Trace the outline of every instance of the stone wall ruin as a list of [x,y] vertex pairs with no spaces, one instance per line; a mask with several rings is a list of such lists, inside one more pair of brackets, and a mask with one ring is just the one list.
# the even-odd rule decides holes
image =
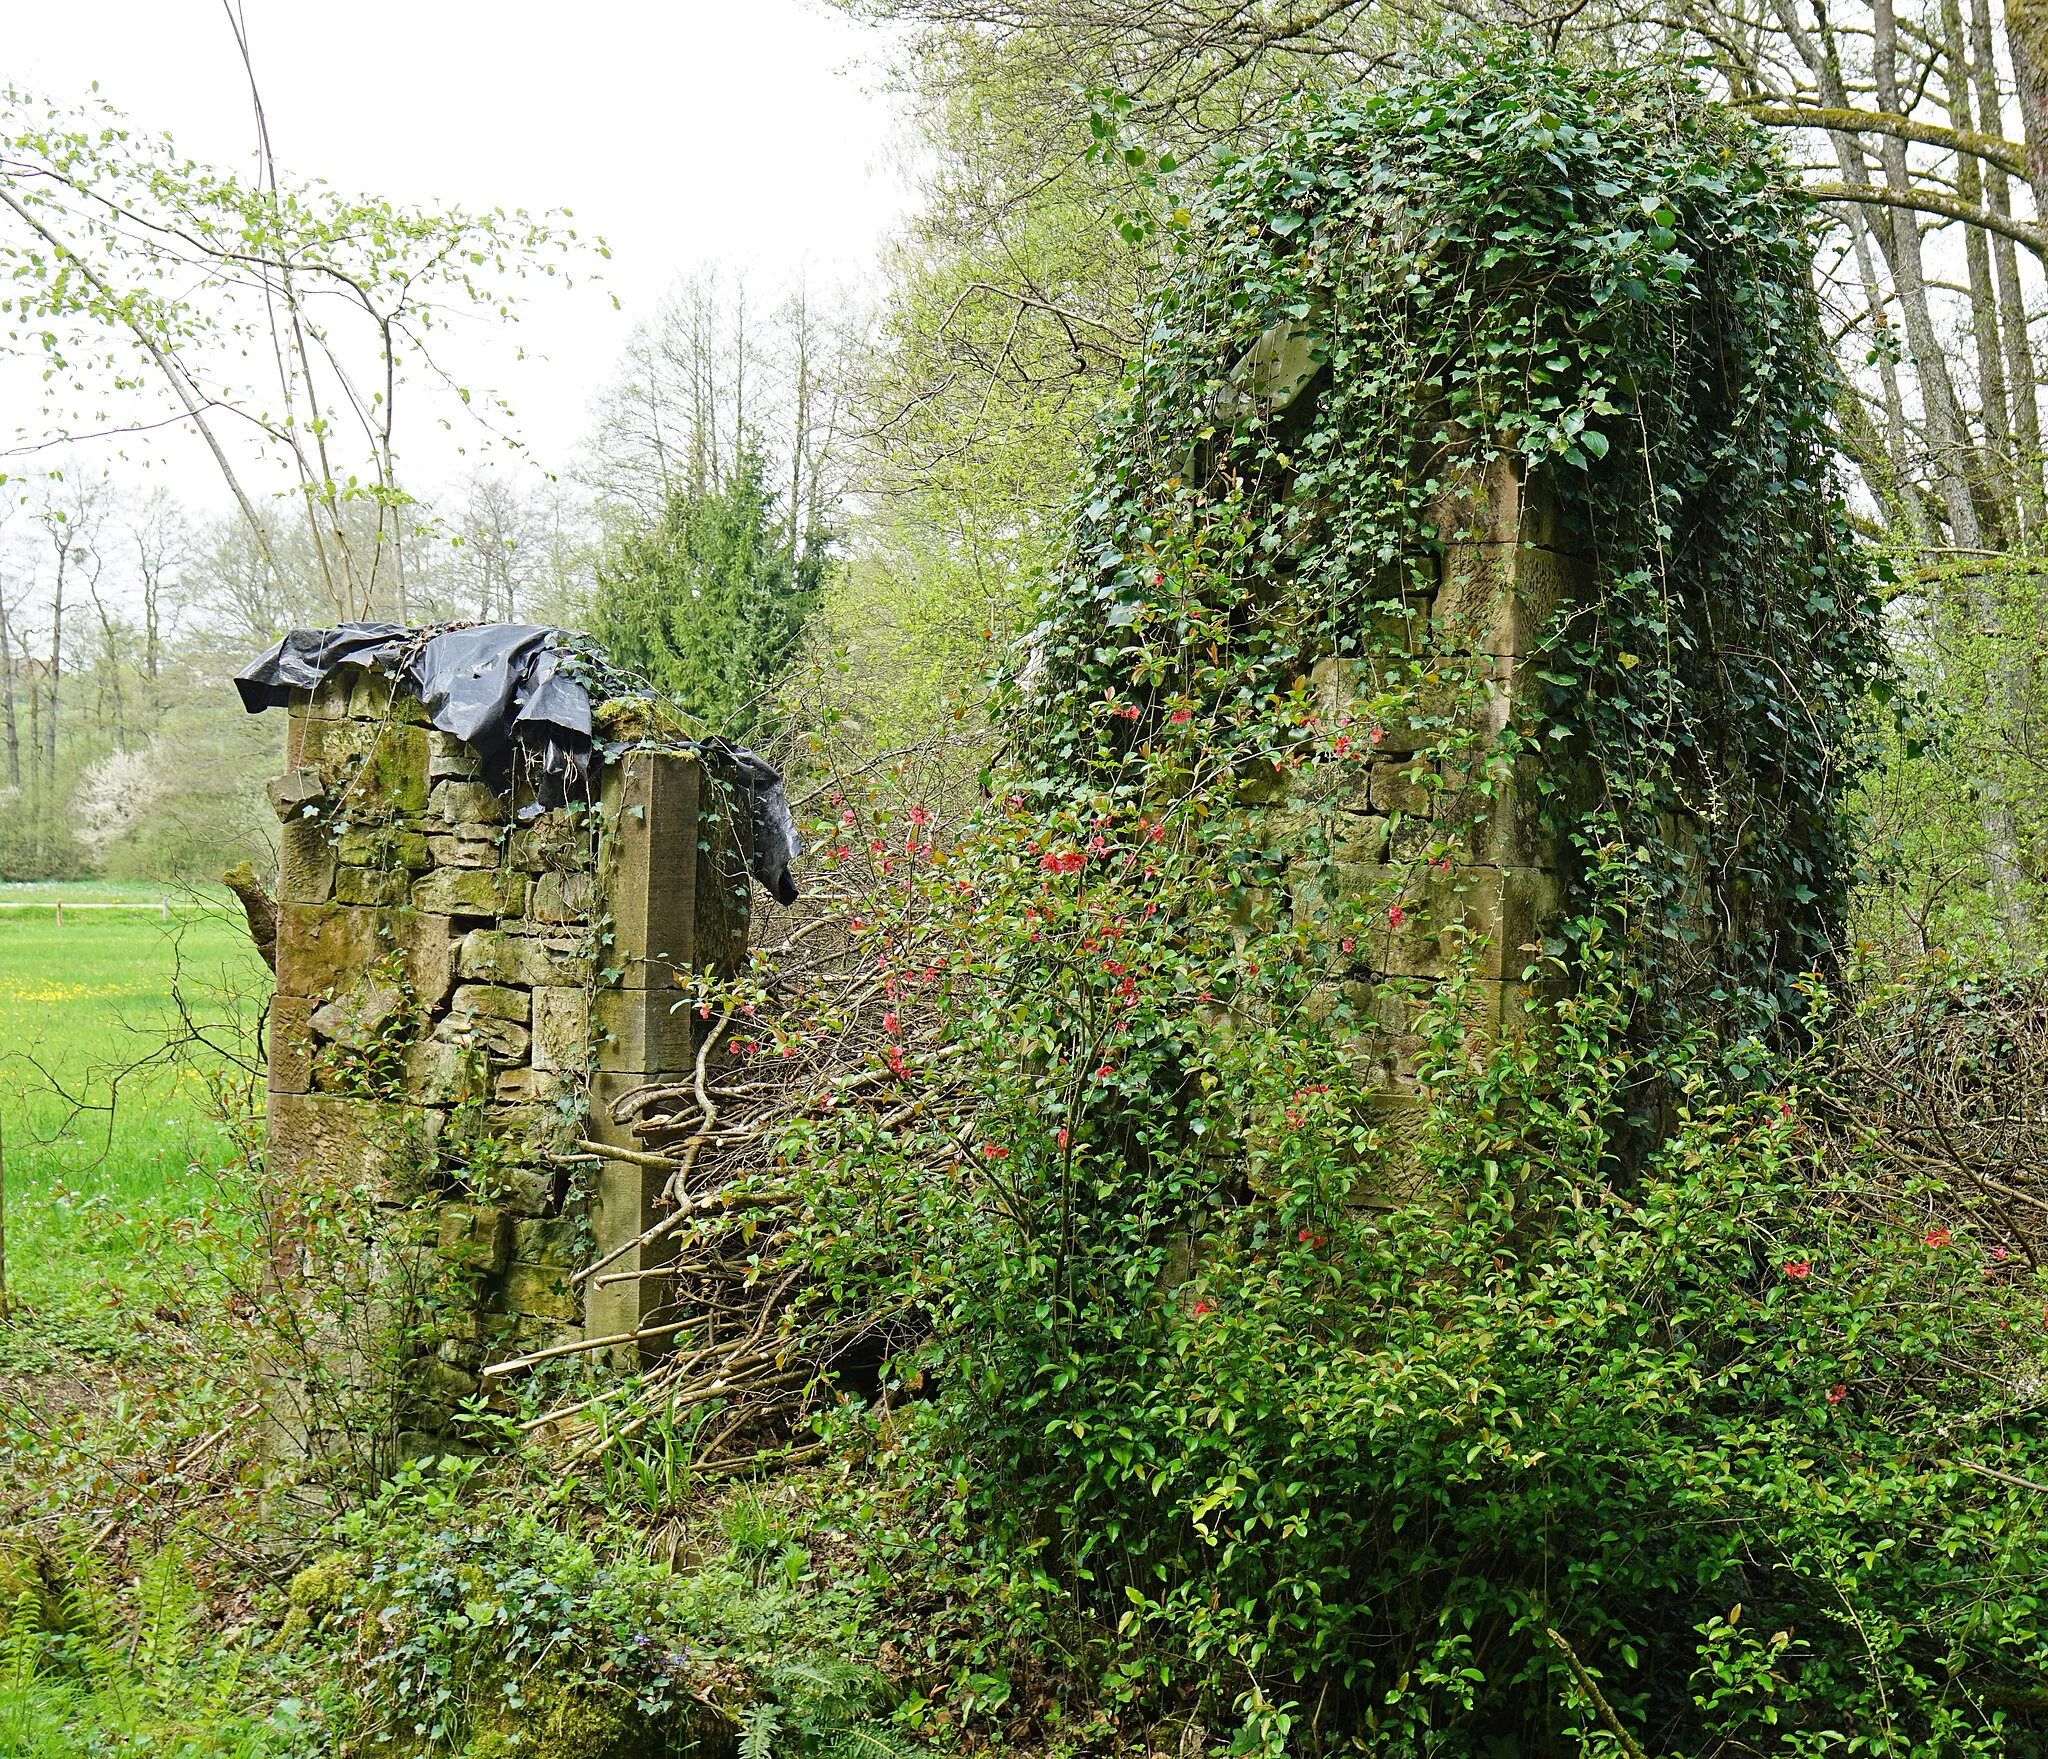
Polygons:
[[[631,1242],[656,1219],[666,1171],[590,1150],[633,1146],[609,1108],[625,1092],[694,1066],[688,979],[730,973],[745,956],[748,923],[747,826],[727,789],[693,750],[628,747],[598,766],[595,799],[537,813],[522,781],[505,796],[486,783],[478,751],[430,725],[422,706],[381,672],[345,665],[290,702],[283,773],[270,788],[282,824],[275,994],[269,1028],[267,1175],[281,1191],[351,1191],[364,1206],[363,1286],[405,1281],[413,1295],[399,1340],[402,1424],[419,1447],[445,1435],[485,1363],[565,1342],[637,1333],[655,1323],[665,1282],[640,1276],[662,1247],[630,1247],[586,1286],[577,1270]],[[366,1379],[364,1333],[387,1328],[397,1310],[387,1289],[352,1313],[329,1314],[327,1348]],[[315,1445],[305,1362],[272,1364],[279,1421],[301,1446]]]

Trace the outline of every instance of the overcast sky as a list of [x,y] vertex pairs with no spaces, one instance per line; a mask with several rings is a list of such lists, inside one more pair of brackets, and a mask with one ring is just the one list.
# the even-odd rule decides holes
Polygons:
[[[401,201],[575,210],[577,228],[603,234],[614,252],[598,283],[536,297],[516,337],[540,361],[520,366],[507,345],[461,367],[509,396],[537,459],[563,467],[630,324],[679,272],[710,261],[748,269],[765,287],[804,267],[826,281],[859,278],[906,201],[893,159],[893,113],[874,63],[878,39],[812,0],[495,0],[353,0],[341,7],[296,0],[243,0],[276,153],[286,170]],[[145,128],[170,131],[187,153],[241,167],[253,140],[247,91],[220,0],[71,0],[8,8],[5,77],[62,102],[84,99],[91,85]],[[173,472],[182,490],[214,496],[197,459]],[[414,447],[412,467],[431,477],[462,466]]]

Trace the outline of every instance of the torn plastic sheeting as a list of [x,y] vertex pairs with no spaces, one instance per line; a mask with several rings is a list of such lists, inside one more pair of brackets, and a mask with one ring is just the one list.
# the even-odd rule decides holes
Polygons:
[[[590,800],[593,735],[589,692],[566,664],[578,652],[572,635],[557,628],[511,624],[472,625],[435,631],[381,623],[350,623],[327,629],[294,631],[236,676],[235,685],[249,713],[288,705],[293,691],[314,691],[336,667],[347,664],[384,670],[425,708],[433,726],[474,746],[484,763],[486,778],[502,793],[509,792],[515,751],[527,756],[536,799],[519,810],[527,818],[577,798]],[[801,850],[777,770],[749,751],[712,739],[699,748],[747,804],[752,846],[749,867],[755,878],[786,906],[798,895],[789,867]]]

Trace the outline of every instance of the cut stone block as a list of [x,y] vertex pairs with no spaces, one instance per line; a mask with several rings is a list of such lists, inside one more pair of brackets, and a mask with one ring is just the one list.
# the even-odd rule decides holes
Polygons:
[[1577,541],[1565,528],[1550,477],[1541,472],[1526,476],[1519,462],[1498,456],[1477,470],[1467,469],[1460,480],[1439,501],[1435,511],[1442,543],[1529,544],[1567,554],[1577,554]]
[[427,840],[433,863],[443,867],[497,868],[501,859],[496,834],[484,827],[464,827],[455,833],[431,835]]
[[401,909],[388,913],[389,933],[393,942],[404,950],[407,979],[417,999],[430,1010],[439,1006],[448,993],[453,979],[455,937],[449,916]]
[[608,1070],[637,1071],[651,1074],[692,1068],[695,1054],[692,1015],[685,996],[672,985],[664,989],[600,989],[590,997],[590,1018],[599,1066]]
[[539,816],[534,822],[514,829],[508,838],[507,857],[510,864],[531,871],[574,871],[590,867],[590,837],[587,815],[557,809]]
[[513,1223],[513,1257],[515,1261],[537,1265],[573,1267],[581,1261],[582,1247],[576,1222],[567,1216],[553,1219],[527,1219]]
[[552,986],[537,988],[532,992],[533,1066],[538,1070],[582,1072],[591,1061],[591,1039],[588,1000],[581,987]]
[[281,776],[266,782],[266,791],[276,815],[282,822],[304,818],[306,807],[318,807],[326,798],[326,788],[318,770],[311,767],[293,767]]
[[584,873],[543,872],[533,880],[528,914],[535,922],[555,924],[582,921],[590,915],[595,905],[595,888],[591,876]]
[[353,866],[342,866],[334,874],[334,898],[339,904],[382,907],[403,905],[409,889],[409,875],[403,870],[389,871]]
[[312,1004],[309,998],[277,994],[272,999],[269,1015],[269,1086],[273,1091],[303,1093],[310,1088],[313,1047],[310,1023]]
[[512,1229],[505,1214],[494,1206],[451,1204],[440,1207],[438,1222],[438,1250],[443,1260],[463,1275],[502,1275],[509,1261]]
[[457,953],[457,975],[465,981],[492,984],[518,984],[527,982],[529,940],[525,937],[510,935],[498,930],[473,929],[462,938]]
[[288,819],[281,828],[279,856],[279,898],[281,903],[324,904],[332,897],[336,867],[336,852],[330,844],[325,823],[318,819]]
[[315,996],[347,989],[360,971],[390,950],[389,925],[383,912],[325,904],[313,905],[284,902],[279,909],[277,982],[280,992],[300,996]]
[[492,985],[467,983],[456,986],[450,1010],[524,1024],[530,1020],[532,1004],[531,993],[524,989]]
[[358,1049],[368,1048],[404,1008],[406,997],[396,985],[374,984],[361,977],[349,991],[313,1010],[310,1026],[318,1037]]
[[1512,544],[1452,544],[1444,550],[1442,583],[1434,607],[1439,639],[1451,650],[1471,649],[1499,656],[1526,656],[1537,652],[1559,609],[1581,597],[1589,584],[1585,563],[1548,550]]
[[425,1120],[417,1107],[320,1094],[272,1093],[269,1097],[266,1152],[273,1167],[293,1177],[315,1176],[331,1186],[409,1184],[432,1162],[433,1152]]
[[382,869],[402,868],[421,869],[431,864],[426,836],[397,826],[378,824],[351,824],[342,831],[335,845],[335,852],[341,864]]
[[569,1321],[582,1317],[581,1303],[576,1290],[568,1283],[566,1269],[551,1265],[514,1263],[506,1275],[505,1303],[510,1312]]
[[365,757],[355,773],[345,779],[343,797],[348,808],[358,811],[383,810],[398,814],[417,814],[425,809],[427,797],[425,733],[420,727],[384,725],[368,729],[370,736]]
[[541,935],[525,939],[526,965],[523,981],[536,988],[544,986],[571,986],[581,988],[591,981],[595,961],[584,937],[579,935]]
[[413,887],[413,903],[419,910],[453,916],[490,917],[517,913],[517,902],[524,893],[524,876],[485,869],[443,869],[430,873]]
[[481,760],[474,748],[454,735],[435,729],[428,732],[429,779],[437,781],[447,779],[479,779],[482,773]]
[[1414,759],[1384,759],[1372,763],[1369,798],[1373,810],[1381,814],[1401,813],[1411,816],[1428,816],[1434,793],[1423,776],[1432,766]]
[[493,789],[481,781],[465,780],[443,780],[435,783],[426,809],[430,818],[437,818],[450,825],[501,825],[507,816],[504,803]]
[[554,1073],[531,1067],[507,1067],[496,1071],[491,1094],[496,1102],[508,1104],[531,1104],[548,1100],[555,1096],[557,1078]]
[[[704,779],[702,767],[692,756],[628,753],[606,771],[603,802],[617,856],[608,880],[606,903],[613,919],[616,961],[645,959],[695,963],[694,935],[699,869],[700,805]],[[544,874],[536,886],[536,896],[552,877]]]
[[414,1100],[425,1105],[456,1105],[476,1096],[473,1075],[462,1047],[437,1039],[429,1039],[408,1047],[405,1062],[406,1090]]
[[526,1027],[513,1022],[462,1012],[451,1012],[435,1024],[433,1038],[443,1043],[480,1051],[494,1063],[518,1064],[526,1061],[531,1041],[530,1032]]

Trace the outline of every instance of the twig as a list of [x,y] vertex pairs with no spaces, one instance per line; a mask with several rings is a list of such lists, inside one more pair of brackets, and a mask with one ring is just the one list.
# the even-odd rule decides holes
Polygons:
[[1630,1759],[1648,1759],[1644,1750],[1628,1732],[1566,1639],[1557,1630],[1546,1627],[1546,1635],[1564,1655],[1576,1681],[1591,1699],[1603,1724],[1616,1739]]
[[571,1341],[499,1363],[486,1366],[479,1372],[484,1379],[502,1377],[529,1367],[548,1359],[665,1336],[684,1330],[698,1322],[692,1319],[637,1331]]

